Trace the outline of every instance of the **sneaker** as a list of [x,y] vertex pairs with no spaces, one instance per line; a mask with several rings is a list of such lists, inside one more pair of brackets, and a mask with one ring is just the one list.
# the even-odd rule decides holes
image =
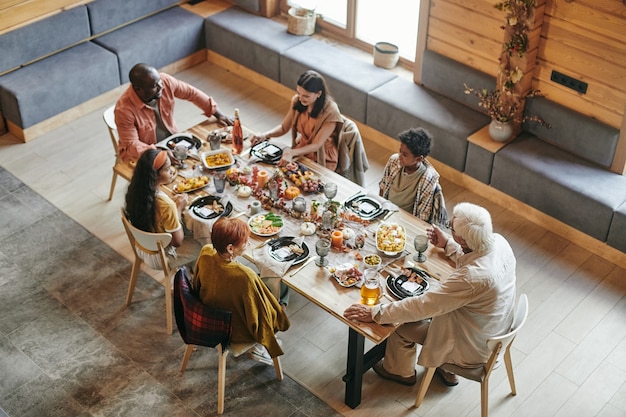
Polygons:
[[273,366],[273,361],[265,347],[257,343],[249,350],[247,354],[250,359],[269,365]]
[[415,385],[416,381],[416,372],[410,377],[403,377],[399,375],[393,374],[385,370],[382,361],[374,365],[373,368],[376,374],[383,378],[403,385],[410,386]]

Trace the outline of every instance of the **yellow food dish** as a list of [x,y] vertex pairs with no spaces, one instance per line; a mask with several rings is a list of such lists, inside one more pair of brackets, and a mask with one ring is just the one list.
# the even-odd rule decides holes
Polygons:
[[224,152],[211,155],[207,155],[205,158],[206,165],[209,167],[224,166],[232,163],[231,156],[227,152]]
[[196,177],[185,179],[179,183],[174,187],[174,190],[179,193],[184,192],[192,191],[205,186],[210,182],[207,176],[202,176],[200,177]]
[[386,253],[397,253],[404,250],[406,242],[405,230],[401,225],[394,223],[382,223],[379,227],[376,234],[377,242],[377,249]]

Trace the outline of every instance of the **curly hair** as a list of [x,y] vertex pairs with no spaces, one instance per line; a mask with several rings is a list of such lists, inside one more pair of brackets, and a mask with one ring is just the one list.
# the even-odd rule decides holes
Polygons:
[[[311,117],[316,118],[325,106],[327,99],[327,97],[330,98],[330,94],[324,78],[317,72],[313,70],[308,70],[301,74],[297,82],[297,85],[302,87],[307,91],[313,93],[321,92],[320,96],[316,101],[311,112]],[[302,105],[298,100],[293,108],[295,110],[301,113],[307,109],[307,107]]]
[[213,225],[211,233],[211,239],[213,246],[218,253],[226,253],[228,245],[238,246],[245,242],[249,237],[250,233],[248,225],[240,219],[236,218],[227,218],[221,217]]
[[422,156],[426,157],[430,154],[432,139],[432,137],[430,133],[421,127],[419,128],[412,128],[401,132],[398,136],[399,140],[406,145],[412,154],[416,157]]
[[162,150],[156,149],[148,149],[142,154],[137,163],[125,197],[125,208],[126,214],[131,224],[141,230],[148,232],[154,232],[156,227],[156,194],[158,185],[157,180],[160,171],[153,168],[153,162],[156,157]]

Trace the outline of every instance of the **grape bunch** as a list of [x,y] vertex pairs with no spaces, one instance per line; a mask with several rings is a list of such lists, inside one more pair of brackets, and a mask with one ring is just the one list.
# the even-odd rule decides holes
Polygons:
[[313,179],[307,179],[302,183],[301,187],[304,192],[309,193],[313,193],[318,191],[319,187],[319,180]]

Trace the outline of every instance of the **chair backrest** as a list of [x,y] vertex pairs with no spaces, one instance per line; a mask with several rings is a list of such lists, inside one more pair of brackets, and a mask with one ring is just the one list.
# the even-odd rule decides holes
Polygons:
[[338,138],[338,145],[339,157],[336,172],[354,182],[363,186],[365,181],[364,177],[364,173],[369,168],[369,164],[363,143],[362,138],[356,123],[342,115],[343,125]]
[[492,352],[501,343],[501,347],[498,353],[498,357],[496,363],[500,361],[506,350],[513,341],[518,331],[521,329],[525,322],[528,314],[528,299],[526,294],[522,294],[519,299],[517,308],[511,329],[507,334],[489,339],[487,342],[488,347]]
[[203,304],[194,292],[189,281],[187,267],[182,267],[176,272],[174,280],[174,308],[176,321],[179,332],[184,342],[189,345],[195,345],[213,347],[221,344],[224,349],[229,345],[232,333],[232,327],[231,323],[232,313],[228,311],[210,308]]
[[430,218],[429,223],[441,226],[448,224],[448,215],[442,190],[441,185],[438,183],[435,188],[434,192],[433,205]]
[[166,248],[170,243],[173,236],[169,233],[155,233],[143,231],[133,226],[129,221],[122,207],[122,221],[133,246],[149,254],[159,254],[161,247]]
[[117,131],[117,127],[115,121],[114,111],[115,109],[115,104],[104,111],[103,116],[104,121],[107,126],[112,142],[115,152],[116,156],[118,156],[118,146],[119,140]]

